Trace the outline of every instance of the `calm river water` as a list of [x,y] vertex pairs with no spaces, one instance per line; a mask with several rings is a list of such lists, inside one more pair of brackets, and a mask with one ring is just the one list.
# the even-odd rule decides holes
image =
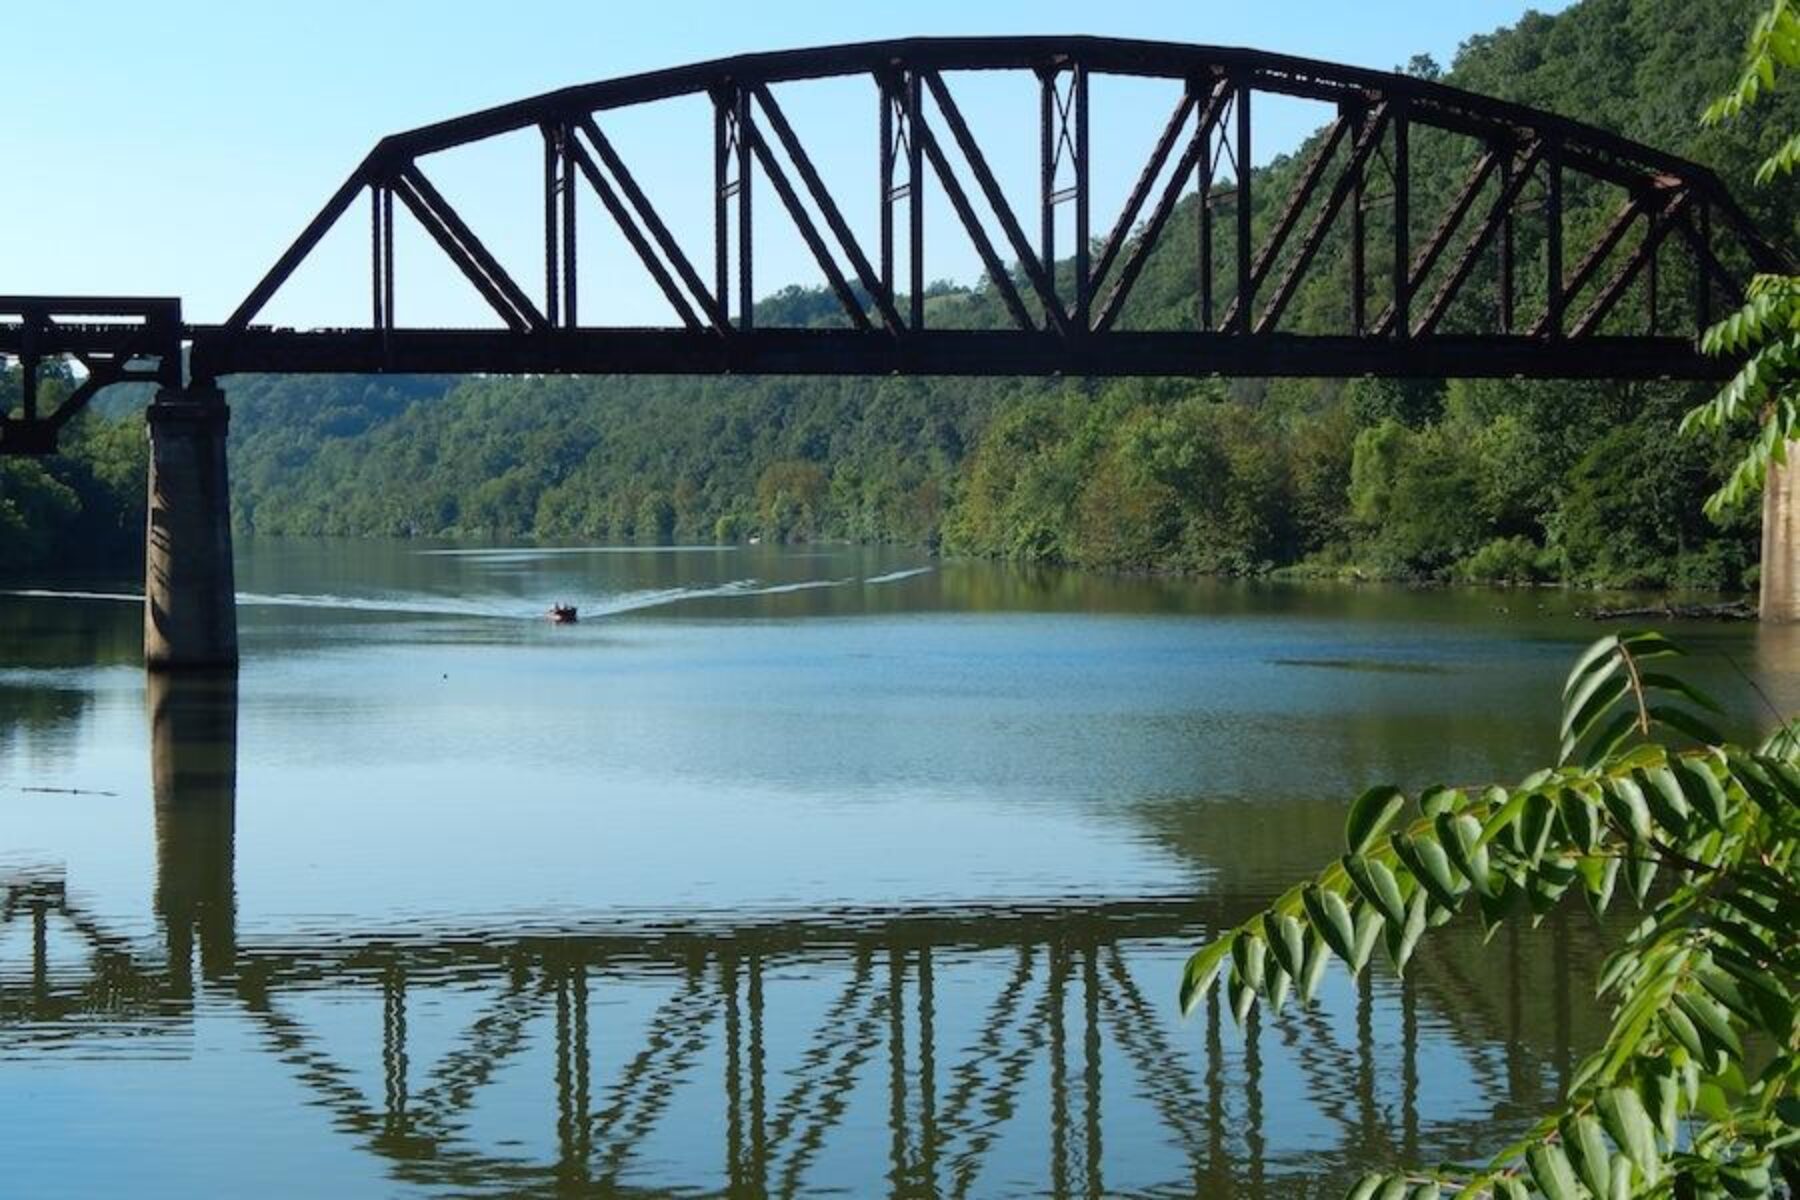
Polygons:
[[[1319,1007],[1237,1027],[1214,1009],[1181,1019],[1173,999],[1187,950],[1337,853],[1345,798],[1374,780],[1414,785],[1520,775],[1552,755],[1561,675],[1594,628],[1564,594],[1117,580],[866,551],[429,548],[414,544],[254,542],[239,546],[243,666],[237,685],[145,681],[131,579],[24,580],[0,598],[0,1187],[5,1196],[383,1195],[1308,1196],[1328,1193],[1366,1164],[1465,1158],[1494,1147],[1547,1104],[1602,1024],[1589,996],[1599,937],[1581,908],[1487,946],[1454,928],[1426,942],[1406,979],[1329,980]],[[1754,676],[1776,705],[1800,708],[1800,641],[1749,625],[1680,630],[1707,658],[1695,671],[1755,725]],[[539,616],[554,600],[579,604],[581,624],[555,628]]]

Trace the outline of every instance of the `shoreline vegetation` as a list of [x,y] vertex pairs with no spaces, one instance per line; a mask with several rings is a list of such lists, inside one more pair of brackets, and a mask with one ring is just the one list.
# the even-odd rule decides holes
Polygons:
[[[1499,381],[874,379],[230,378],[234,517],[241,531],[276,535],[523,538],[647,543],[840,542],[921,546],[946,553],[1127,573],[1518,584],[1727,593],[1755,588],[1758,513],[1708,519],[1702,504],[1735,462],[1741,438],[1675,436],[1683,414],[1711,394],[1711,385]],[[1780,92],[1728,127],[1700,128],[1696,115],[1734,80],[1757,0],[1581,0],[1556,16],[1530,13],[1513,27],[1467,40],[1447,73],[1422,56],[1405,69],[1478,92],[1572,115],[1714,168],[1773,242],[1800,245],[1800,199],[1792,188],[1754,188],[1755,165],[1800,119],[1800,92]],[[22,569],[90,557],[128,563],[142,554],[142,395],[104,395],[48,462],[0,461],[0,563]],[[1198,216],[1190,198],[1150,256],[1121,328],[1180,328],[1194,321],[1190,239]],[[1347,252],[1339,228],[1290,307],[1292,329],[1325,328],[1346,309]],[[1416,219],[1435,221],[1466,172],[1467,146],[1419,132]],[[926,319],[938,327],[998,327],[1008,316],[987,282],[929,288]],[[761,302],[759,324],[825,326],[843,321],[835,298],[823,288],[790,287]],[[1311,144],[1262,168],[1252,225],[1262,231]],[[1566,201],[1581,245],[1603,226],[1617,197],[1573,187]],[[1666,321],[1688,320],[1692,292],[1671,260],[1663,288]],[[1519,224],[1518,261],[1542,261],[1541,229]],[[1486,260],[1471,277],[1472,296],[1491,294],[1496,264]],[[1370,207],[1370,246],[1382,246],[1391,210]],[[17,374],[0,378],[0,408],[17,395]],[[1229,260],[1234,227],[1222,222],[1216,252]]]

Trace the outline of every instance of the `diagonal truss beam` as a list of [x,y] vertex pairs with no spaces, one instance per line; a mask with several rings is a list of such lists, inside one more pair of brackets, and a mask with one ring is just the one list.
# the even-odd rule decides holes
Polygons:
[[[1743,296],[1744,290],[1734,275],[1717,257],[1704,230],[1709,229],[1706,206],[1700,209],[1702,228],[1696,229],[1692,221],[1692,212],[1684,212],[1678,228],[1695,253],[1702,276],[1709,276],[1725,289],[1731,296]],[[1769,269],[1764,265],[1759,264],[1757,270]]]
[[876,275],[870,262],[797,135],[769,89],[760,83],[753,91],[777,138],[792,161],[810,195],[850,261],[863,288],[871,298],[889,331],[898,334],[904,327],[888,290]]
[[547,328],[547,322],[529,298],[415,164],[409,164],[399,171],[394,190],[432,237],[508,325],[521,333]]
[[1576,321],[1569,333],[1570,338],[1586,337],[1594,332],[1648,263],[1657,253],[1663,241],[1678,225],[1691,199],[1685,192],[1678,192],[1670,198],[1647,231],[1640,247],[1599,292],[1589,307]]
[[[1612,253],[1636,219],[1647,211],[1642,196],[1633,194],[1620,209],[1578,265],[1575,274],[1565,283],[1563,291],[1565,301],[1572,300],[1584,289]],[[1549,317],[1546,313],[1531,329],[1531,336],[1542,336],[1549,330]]]
[[1352,191],[1359,188],[1364,172],[1379,145],[1389,123],[1389,113],[1385,106],[1380,106],[1363,117],[1363,126],[1354,143],[1349,161],[1322,205],[1277,286],[1275,294],[1255,327],[1255,333],[1264,334],[1273,331],[1306,271],[1322,245],[1338,212]]
[[1095,289],[1102,285],[1129,238],[1141,210],[1198,101],[1196,93],[1193,88],[1185,88],[1137,179],[1092,270],[1091,284]]
[[1068,332],[1070,321],[1045,265],[1036,255],[951,94],[938,71],[925,74],[924,78],[989,204],[996,215],[1015,255],[1044,308],[1051,325],[1061,332]]
[[675,272],[681,279],[715,329],[724,330],[728,325],[718,299],[709,291],[690,261],[638,184],[634,176],[593,117],[589,115],[577,122],[578,127],[593,145],[601,160],[617,181],[619,188],[639,215],[645,228]]
[[[983,263],[984,270],[993,283],[1010,315],[1020,330],[1034,333],[1037,327],[962,186],[924,116],[923,107],[914,103],[910,109],[909,133],[914,140],[913,145],[928,158],[938,179]],[[917,212],[922,198],[915,192],[909,201]],[[915,263],[919,260],[919,249],[916,245],[912,250]],[[914,76],[912,90],[916,98],[918,77]],[[895,85],[889,80],[883,84],[894,91]],[[902,104],[906,93],[898,93]]]
[[782,165],[773,153],[746,105],[741,110],[739,136],[747,138],[771,183],[852,324],[858,331],[871,328],[863,303],[851,288]]
[[1099,333],[1110,329],[1120,315],[1136,281],[1160,237],[1161,233],[1202,156],[1209,152],[1211,134],[1220,117],[1234,85],[1227,76],[1216,80],[1188,145],[1167,183],[1156,207],[1140,232],[1132,253],[1120,269],[1120,274],[1094,322],[1094,330]]
[[364,186],[374,181],[370,163],[377,155],[372,155],[343,183],[225,322],[226,329],[244,330],[348,209]]
[[[1413,328],[1413,337],[1423,337],[1433,332],[1446,314],[1457,293],[1472,272],[1480,255],[1498,232],[1508,228],[1517,200],[1533,177],[1545,154],[1545,143],[1535,141],[1527,150],[1524,158],[1506,174],[1501,188],[1481,225],[1465,244],[1463,251],[1435,293],[1424,315]],[[1508,241],[1504,246],[1503,273],[1509,273],[1511,266],[1509,232]],[[1509,280],[1502,280],[1502,305],[1510,303],[1511,285]]]
[[[1324,174],[1346,134],[1350,123],[1341,113],[1333,122],[1325,137],[1317,146],[1301,178],[1252,268],[1247,296],[1255,297],[1306,209]],[[1223,328],[1229,332],[1237,327],[1240,315],[1239,302],[1234,300],[1224,316]],[[1249,325],[1249,314],[1243,313],[1244,325]]]
[[[1409,267],[1404,285],[1409,300],[1425,282],[1460,227],[1481,191],[1501,161],[1501,156],[1491,148],[1484,152],[1473,167],[1463,187],[1428,240]],[[1376,324],[1376,336],[1389,336],[1395,331],[1399,318],[1399,306],[1391,303]]]
[[685,295],[651,246],[646,234],[620,196],[571,129],[565,141],[565,152],[594,190],[622,233],[678,316],[689,329],[699,329],[701,325]]

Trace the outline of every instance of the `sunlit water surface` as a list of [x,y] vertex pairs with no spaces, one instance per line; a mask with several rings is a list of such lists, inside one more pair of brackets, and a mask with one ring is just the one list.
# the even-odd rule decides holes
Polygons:
[[[1473,1157],[1530,1121],[1603,1028],[1589,994],[1601,938],[1580,909],[1488,945],[1454,928],[1428,941],[1406,978],[1328,979],[1319,1007],[1237,1026],[1213,1008],[1182,1020],[1173,999],[1185,953],[1338,853],[1343,799],[1372,780],[1418,785],[1521,775],[1551,754],[1561,673],[1595,628],[1564,594],[1123,580],[852,550],[498,548],[266,541],[239,546],[243,666],[237,685],[145,681],[131,579],[15,580],[0,602],[0,1192],[7,1196],[626,1194],[1307,1196],[1332,1191],[1365,1165]],[[1680,629],[1703,657],[1694,670],[1753,726],[1800,698],[1800,643],[1751,625]],[[553,627],[541,614],[556,600],[580,605],[580,625]]]

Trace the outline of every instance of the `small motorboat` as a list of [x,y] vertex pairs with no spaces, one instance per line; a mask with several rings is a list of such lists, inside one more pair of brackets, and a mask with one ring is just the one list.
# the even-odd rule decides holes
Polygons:
[[575,605],[554,604],[546,615],[553,624],[573,624],[578,622],[578,611]]

